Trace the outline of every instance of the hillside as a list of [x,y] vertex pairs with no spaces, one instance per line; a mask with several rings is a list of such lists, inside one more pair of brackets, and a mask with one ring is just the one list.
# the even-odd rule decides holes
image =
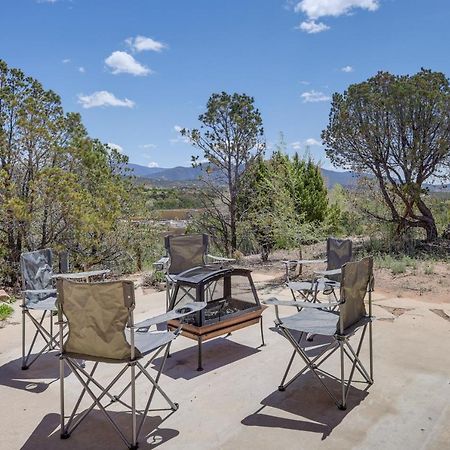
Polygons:
[[[127,166],[133,170],[135,176],[146,179],[157,185],[165,185],[163,186],[178,185],[181,183],[191,184],[197,182],[202,170],[198,166],[197,168],[180,166],[171,168],[151,168],[131,163]],[[349,187],[355,185],[357,176],[354,172],[339,172],[321,168],[323,176],[326,181],[328,187],[331,188],[336,184]]]

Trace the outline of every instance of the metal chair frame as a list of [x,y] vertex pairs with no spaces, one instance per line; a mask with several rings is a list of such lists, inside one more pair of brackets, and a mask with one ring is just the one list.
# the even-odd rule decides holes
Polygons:
[[[325,306],[319,303],[292,301],[283,301],[275,299],[269,299],[263,303],[275,306],[276,318],[275,324],[276,328],[290,343],[294,348],[279,386],[278,390],[283,391],[309,369],[340,410],[345,410],[347,406],[347,399],[356,369],[360,373],[366,383],[371,386],[374,382],[373,371],[373,347],[372,324],[373,320],[372,309],[373,274],[367,288],[368,298],[368,314],[356,324],[344,329],[342,314],[339,314],[339,330],[332,336],[333,340],[316,357],[310,358],[300,344],[303,336],[309,333],[301,331],[299,337],[295,338],[291,330],[283,325],[283,320],[279,315],[279,306],[294,306],[299,312],[303,308],[313,308],[321,310],[325,313],[335,314],[330,309],[338,310],[345,303],[341,301],[331,302]],[[338,377],[321,369],[320,366],[338,349],[340,353],[340,376]],[[361,360],[360,355],[367,329],[369,337],[369,370],[367,370]],[[341,390],[339,398],[332,392],[320,375],[326,375],[340,382]],[[296,355],[299,355],[305,364],[303,368],[286,381]],[[361,336],[355,350],[348,340],[362,327]],[[345,357],[351,362],[349,377],[345,379]]]

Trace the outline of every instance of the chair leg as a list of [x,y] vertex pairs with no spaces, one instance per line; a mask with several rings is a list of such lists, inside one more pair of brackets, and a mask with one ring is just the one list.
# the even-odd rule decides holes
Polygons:
[[200,335],[198,338],[198,366],[197,371],[203,371],[202,362],[202,338]]
[[61,354],[59,357],[59,372],[60,382],[60,439],[69,439],[70,435],[65,428],[65,405],[64,374],[64,360]]
[[[278,388],[279,391],[285,391],[286,387],[284,384],[291,367],[297,351],[294,349],[290,359],[287,366],[286,370],[280,384]],[[303,334],[303,332],[301,332],[299,338],[297,342],[299,344],[302,338]]]
[[260,319],[260,326],[261,338],[262,342],[261,347],[265,346],[264,334],[263,327],[263,318],[261,314]]
[[23,307],[22,310],[22,366],[22,370],[25,370],[29,368],[26,366],[25,355],[26,350],[25,347],[26,332],[25,329],[25,313],[26,315],[25,307]]
[[372,382],[372,384],[374,379],[373,374],[373,348],[372,329],[372,322],[370,322],[369,325],[369,350],[370,366],[369,371],[370,369],[370,378]]
[[136,394],[135,371],[136,366],[133,362],[130,367],[131,377],[131,402],[132,424],[132,440],[131,444],[130,449],[135,450],[138,448],[137,439],[136,412]]
[[346,410],[346,397],[345,380],[345,376],[344,355],[344,342],[345,341],[341,340],[339,341],[340,351],[341,375],[341,390],[342,398],[341,403],[342,404],[338,405],[338,408],[342,410]]

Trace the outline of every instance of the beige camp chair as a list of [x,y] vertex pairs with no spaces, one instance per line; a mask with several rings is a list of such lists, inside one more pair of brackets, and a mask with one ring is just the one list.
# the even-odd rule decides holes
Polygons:
[[[100,409],[124,442],[130,449],[138,448],[138,438],[147,415],[156,390],[162,395],[174,412],[179,406],[171,400],[158,384],[172,342],[180,333],[180,328],[174,331],[163,331],[151,330],[154,326],[199,311],[205,307],[206,303],[187,304],[168,313],[134,324],[133,313],[135,303],[133,282],[127,281],[118,281],[98,283],[78,283],[61,279],[57,281],[58,299],[58,314],[60,329],[60,345],[62,349],[60,356],[61,427],[61,439],[67,439],[76,428],[96,406]],[[66,424],[65,421],[64,375],[65,364],[69,367],[82,386],[80,395]],[[106,410],[112,403],[123,405],[131,411],[131,438],[127,437]],[[150,385],[148,396],[139,424],[136,415],[136,380],[142,373]],[[94,378],[99,363],[113,364],[121,366],[118,374],[105,386]],[[116,395],[112,395],[110,391],[122,377],[130,368],[129,383]],[[162,351],[164,356],[156,376],[152,377],[146,369]],[[77,414],[81,402],[86,392],[91,398],[93,403],[86,411]],[[69,331],[67,339],[63,341],[62,329],[66,319]],[[89,372],[78,360],[94,362],[92,368]],[[123,395],[130,390],[130,403],[123,401]],[[152,355],[145,364],[141,362],[148,355]],[[110,448],[117,448],[112,442]]]
[[[373,257],[368,257],[356,262],[349,262],[342,267],[342,274],[339,300],[329,305],[325,304],[296,301],[282,301],[275,298],[270,299],[263,303],[275,306],[277,318],[275,322],[276,330],[287,339],[294,349],[279,387],[279,391],[284,391],[290,384],[309,369],[316,377],[340,409],[346,409],[347,398],[356,368],[369,385],[373,384],[372,311],[371,293],[373,289]],[[332,341],[316,356],[312,358],[308,356],[305,342],[302,338],[308,333],[330,337]],[[340,376],[336,377],[319,368],[336,350],[340,350]],[[360,358],[360,354],[367,328],[369,329],[369,372],[364,366]],[[300,355],[306,365],[286,383],[286,379],[296,354]],[[339,379],[341,384],[340,398],[330,391],[324,380],[324,375]],[[295,314],[284,318],[279,317],[278,306],[290,306],[303,309]],[[349,340],[360,328],[362,332],[356,350],[350,344]],[[345,376],[345,357],[351,361],[351,368],[347,380]],[[364,300],[368,292],[368,312],[367,314]],[[336,311],[329,310],[329,306],[337,307]]]
[[[236,260],[233,259],[215,256],[208,254],[209,238],[207,234],[187,234],[185,235],[170,235],[165,237],[165,247],[167,255],[159,260],[154,264],[157,269],[165,271],[166,285],[166,312],[169,308],[170,300],[176,280],[177,275],[189,269],[215,264],[220,268]],[[186,292],[187,296],[190,293]]]

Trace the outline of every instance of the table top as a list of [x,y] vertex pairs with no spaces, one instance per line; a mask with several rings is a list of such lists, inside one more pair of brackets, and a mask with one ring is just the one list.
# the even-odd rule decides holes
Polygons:
[[224,268],[218,269],[217,266],[201,266],[199,267],[195,267],[179,274],[174,277],[175,281],[179,284],[187,283],[188,284],[198,284],[203,283],[207,280],[211,278],[217,277],[221,277],[226,274],[231,272],[234,270],[231,268]]
[[104,275],[110,273],[110,269],[104,269],[102,270],[96,270],[83,272],[69,273],[55,274],[51,277],[54,279],[81,279],[88,278],[96,276]]

